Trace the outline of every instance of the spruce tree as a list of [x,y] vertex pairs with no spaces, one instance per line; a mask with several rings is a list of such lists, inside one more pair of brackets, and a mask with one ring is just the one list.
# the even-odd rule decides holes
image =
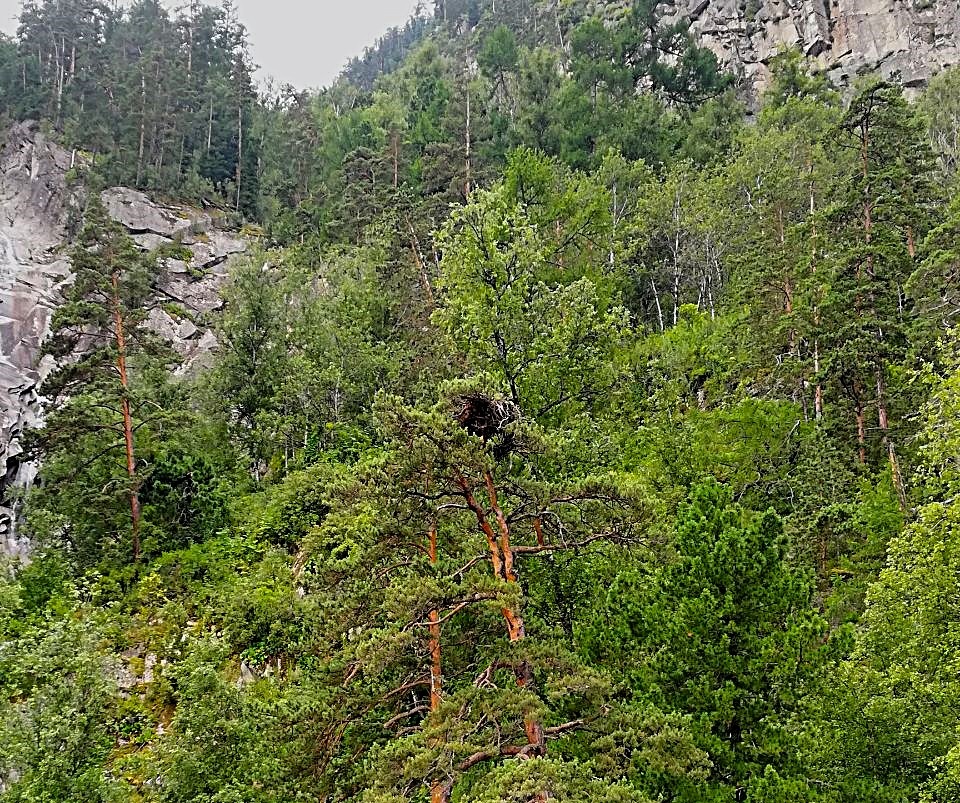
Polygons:
[[[872,82],[858,92],[836,131],[836,146],[853,157],[847,172],[836,184],[828,207],[824,210],[821,235],[826,259],[823,299],[817,336],[824,348],[823,375],[830,384],[834,399],[853,413],[858,460],[865,465],[875,440],[868,436],[876,431],[903,505],[907,505],[905,485],[897,453],[898,427],[889,392],[892,368],[905,356],[908,346],[905,318],[904,288],[913,270],[918,243],[930,225],[932,156],[916,111],[907,104],[901,88],[885,82]],[[867,418],[875,413],[875,427]]]

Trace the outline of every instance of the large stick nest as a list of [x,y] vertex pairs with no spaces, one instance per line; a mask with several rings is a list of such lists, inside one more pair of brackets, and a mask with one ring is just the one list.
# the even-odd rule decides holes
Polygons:
[[520,419],[519,410],[513,402],[502,398],[492,398],[479,392],[475,392],[458,398],[459,406],[455,414],[456,421],[472,435],[482,438],[485,443],[492,444],[495,457],[500,458],[511,452],[515,444],[513,434],[509,429],[510,425]]

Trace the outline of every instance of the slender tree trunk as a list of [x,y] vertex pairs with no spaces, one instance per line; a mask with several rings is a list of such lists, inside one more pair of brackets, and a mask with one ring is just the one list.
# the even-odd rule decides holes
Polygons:
[[[510,535],[508,523],[499,505],[492,474],[487,470],[484,477],[489,501],[497,522],[499,538],[493,529],[482,506],[478,503],[463,475],[458,475],[457,482],[468,506],[476,516],[479,525],[487,540],[493,572],[496,578],[515,584],[517,579],[514,569],[514,555],[510,545]],[[523,720],[530,755],[545,755],[545,737],[543,727],[536,716],[530,715]],[[504,606],[501,611],[506,623],[508,637],[512,643],[522,641],[526,636],[524,619],[520,611]],[[521,688],[532,688],[534,681],[533,670],[528,660],[523,660],[514,667],[516,682]]]
[[[824,413],[823,388],[819,375],[820,371],[820,354],[819,331],[821,319],[819,305],[819,288],[815,287],[813,318],[815,334],[814,341],[814,367],[815,381],[814,398],[815,420],[821,421]],[[816,277],[817,271],[817,240],[818,234],[815,216],[816,208],[815,183],[813,179],[813,165],[812,160],[808,160],[807,167],[811,177],[809,185],[809,212],[811,223],[811,274]]]
[[[872,231],[873,227],[869,164],[869,146],[870,142],[869,125],[865,120],[861,128],[861,152],[862,174],[864,182],[863,217],[864,240],[867,247],[866,265],[867,275],[872,278],[875,273],[875,265],[870,249],[872,241]],[[861,393],[856,389],[857,400],[856,411],[859,452],[859,460],[862,464],[866,464],[865,431],[865,414]],[[855,311],[858,317],[862,316],[862,308],[863,302],[859,286],[855,301]],[[857,275],[858,283],[862,281],[863,268],[858,264]]]
[[394,190],[397,190],[399,185],[399,133],[394,129],[391,134],[392,140],[393,172],[393,186]]
[[[562,228],[560,220],[558,219],[555,225],[556,236],[558,245],[562,244]],[[564,254],[562,249],[558,249],[558,265],[561,271],[564,269]]]
[[[56,108],[55,121],[56,125],[60,124],[62,109],[62,103],[65,79],[65,72],[66,68],[65,61],[65,39],[61,36],[61,45],[56,59],[57,63],[57,85]],[[56,43],[54,45],[56,51]]]
[[185,134],[182,134],[180,144],[178,162],[177,173],[178,179],[182,179],[183,173],[183,168],[185,156]]
[[659,325],[661,333],[665,332],[665,323],[659,293],[654,279],[651,276],[651,285],[654,295],[655,304],[657,312]]
[[612,199],[611,234],[608,253],[608,264],[612,271],[615,265],[615,246],[619,221],[618,200],[618,190],[617,183],[615,181],[612,187]]
[[876,375],[876,383],[878,414],[878,422],[886,449],[891,470],[891,476],[902,511],[907,509],[907,499],[905,486],[894,444],[889,431],[889,421],[885,398],[885,384],[882,372],[878,367]]
[[559,16],[559,0],[554,3],[554,12],[560,47],[561,51],[566,51],[566,45],[564,40],[563,31]]
[[419,270],[421,281],[430,311],[435,308],[435,299],[429,277],[427,273],[426,266],[420,250],[420,245],[410,218],[408,216],[406,221],[410,235],[411,249]]
[[[439,610],[435,608],[430,611],[429,618],[429,647],[431,658],[431,681],[430,685],[431,703],[431,711],[435,712],[439,707],[442,699],[442,665],[440,621]],[[437,543],[437,529],[435,525],[430,531],[429,538],[429,556],[431,565],[435,566],[438,560]]]
[[196,9],[195,4],[191,1],[188,29],[187,67],[186,72],[186,81],[188,89],[192,86],[192,68],[194,37],[194,26],[196,18]]
[[[491,472],[487,470],[484,477],[487,491],[488,499],[495,516],[500,534],[499,545],[502,562],[502,572],[501,577],[509,583],[517,583],[514,567],[515,556],[510,545],[510,532],[507,520],[499,504],[495,483]],[[532,749],[532,755],[545,755],[545,737],[542,724],[537,716],[529,715],[523,721],[528,744]],[[510,641],[514,643],[521,641],[526,638],[525,623],[521,612],[508,607],[503,609]],[[523,688],[532,688],[534,684],[533,669],[529,661],[522,659],[514,669],[517,685]]]
[[236,182],[237,186],[236,197],[236,211],[239,215],[241,203],[242,175],[243,151],[243,138],[244,134],[243,127],[243,106],[242,97],[238,102],[238,147],[236,171]]
[[136,183],[137,187],[141,187],[145,149],[146,127],[146,85],[145,76],[141,68],[141,100],[140,123]]
[[864,406],[858,391],[854,391],[856,395],[855,412],[857,431],[858,451],[858,459],[861,464],[866,464],[866,422]]
[[141,549],[140,540],[141,508],[138,492],[131,409],[128,392],[129,384],[126,357],[126,345],[122,313],[119,294],[119,275],[115,271],[112,276],[115,335],[117,350],[117,367],[122,389],[123,398],[121,402],[128,478],[130,483],[129,492],[131,512],[134,561],[139,562]]
[[469,81],[466,82],[466,120],[465,143],[465,169],[466,173],[465,190],[465,197],[469,199],[472,189],[472,158],[471,101]]
[[[431,659],[430,676],[430,712],[436,714],[442,702],[442,656],[440,614],[438,609],[434,608],[429,613],[429,650]],[[449,783],[445,780],[435,779],[431,784],[431,803],[448,803],[451,789]],[[437,529],[435,525],[430,529],[429,538],[429,556],[431,564],[435,566],[438,560],[437,537]]]
[[547,544],[542,529],[542,521],[539,516],[533,520],[533,525],[538,546],[543,547]]
[[[818,422],[823,419],[823,388],[819,378],[820,366],[820,359],[819,340],[815,338],[814,345],[814,373],[817,378],[815,384],[814,397],[815,417]],[[818,313],[815,308],[815,322],[820,323],[817,319]]]
[[212,149],[212,133],[214,114],[214,101],[213,96],[211,93],[210,100],[207,132],[206,151],[208,155]]
[[680,232],[680,199],[678,194],[674,204],[673,214],[675,226],[672,251],[673,267],[673,291],[674,295],[673,314],[673,325],[677,326],[679,319],[681,274],[680,256],[679,252]]

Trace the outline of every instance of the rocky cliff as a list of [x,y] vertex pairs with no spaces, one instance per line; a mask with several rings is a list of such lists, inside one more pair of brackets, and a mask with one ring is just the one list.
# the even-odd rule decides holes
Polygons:
[[190,261],[166,260],[158,292],[160,303],[151,310],[149,320],[151,327],[172,342],[182,359],[178,374],[191,374],[210,364],[210,358],[217,344],[211,328],[211,315],[222,306],[219,289],[227,275],[230,258],[246,250],[246,243],[237,236],[220,229],[209,213],[185,206],[159,205],[142,193],[118,186],[104,192],[100,198],[110,215],[123,225],[142,249],[152,250],[175,240],[186,246],[192,255]]
[[884,76],[899,79],[908,87],[920,87],[944,67],[960,63],[960,2],[956,0],[670,0],[664,4],[668,13],[687,19],[700,42],[711,49],[748,87],[761,90],[769,78],[769,61],[783,46],[795,46],[816,59],[838,86],[850,86],[860,74],[876,71]]
[[[48,140],[33,124],[17,124],[0,140],[0,554],[23,555],[28,546],[17,533],[17,487],[26,487],[36,478],[36,467],[22,460],[22,433],[39,423],[42,410],[37,388],[52,366],[40,357],[40,349],[59,299],[59,288],[70,279],[70,265],[64,254],[69,225],[79,217],[81,193],[69,184],[69,176],[77,157]],[[150,318],[153,328],[171,340],[183,358],[181,372],[190,372],[207,363],[216,345],[209,315],[221,305],[219,292],[230,257],[245,250],[244,241],[218,228],[211,214],[185,206],[160,206],[141,193],[123,187],[105,191],[101,199],[112,216],[124,225],[142,249],[152,249],[175,238],[188,247],[193,257],[187,262],[168,260],[158,291],[158,303]]]
[[35,468],[21,462],[21,434],[39,421],[40,408],[36,387],[51,367],[37,358],[57,301],[57,289],[69,276],[69,264],[61,256],[60,249],[75,200],[65,181],[73,158],[29,125],[17,125],[9,132],[0,148],[0,503],[0,553],[21,554],[26,546],[17,538],[15,507],[6,491],[12,486],[29,484],[35,477]]

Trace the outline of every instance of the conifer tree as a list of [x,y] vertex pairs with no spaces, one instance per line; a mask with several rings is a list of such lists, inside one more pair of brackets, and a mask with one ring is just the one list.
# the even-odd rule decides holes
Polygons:
[[[361,468],[362,486],[350,495],[354,504],[332,511],[312,540],[309,553],[312,577],[327,577],[341,609],[335,626],[351,629],[343,657],[347,688],[364,699],[380,726],[365,718],[373,733],[397,732],[377,747],[363,800],[380,801],[415,797],[418,790],[429,790],[431,801],[498,799],[492,791],[529,800],[565,799],[581,784],[617,789],[626,801],[643,799],[621,781],[627,773],[621,757],[599,764],[571,761],[571,751],[581,741],[608,738],[622,720],[611,715],[613,680],[587,665],[548,627],[543,626],[528,585],[539,576],[530,565],[551,555],[627,537],[643,505],[600,477],[564,485],[550,479],[553,449],[524,421],[510,401],[473,381],[444,386],[441,400],[432,409],[413,409],[396,399],[381,398],[377,413],[389,437],[387,450],[375,464]],[[699,765],[698,753],[681,739],[676,746],[680,774]],[[668,726],[649,722],[651,730]]]
[[[140,496],[142,477],[137,465],[136,432],[156,415],[157,410],[141,392],[152,365],[162,367],[173,362],[172,351],[145,325],[158,270],[154,256],[145,256],[96,200],[91,203],[71,257],[75,280],[65,291],[65,302],[57,311],[51,323],[51,334],[43,349],[57,361],[57,366],[40,389],[54,407],[38,439],[53,471],[65,459],[76,459],[75,470],[82,477],[84,470],[115,459],[117,451],[122,454],[123,480],[107,471],[107,484],[101,492],[111,496],[119,488],[128,501],[132,560],[139,561],[141,550],[140,534],[142,514]],[[96,545],[76,543],[77,550],[96,549]],[[92,453],[77,448],[82,442]]]
[[601,636],[593,648],[612,657],[621,652],[636,695],[648,697],[665,710],[689,715],[698,744],[712,760],[711,783],[725,793],[689,787],[677,800],[754,799],[750,791],[768,767],[792,772],[793,750],[786,733],[789,715],[821,661],[817,643],[827,626],[809,607],[813,593],[812,576],[789,565],[782,523],[772,511],[754,516],[733,503],[728,490],[712,479],[694,488],[678,516],[675,541],[676,559],[647,580],[632,571],[623,572],[609,592],[607,607],[611,621],[610,635]]
[[919,240],[930,226],[929,210],[933,194],[931,184],[931,153],[915,110],[908,106],[900,87],[876,81],[859,90],[837,130],[837,147],[855,157],[847,173],[836,184],[823,220],[828,275],[818,336],[825,348],[824,373],[833,386],[835,396],[853,409],[859,462],[868,462],[870,410],[876,413],[876,427],[902,503],[906,504],[904,481],[896,450],[896,420],[892,420],[889,387],[891,367],[905,355],[908,343],[904,317],[904,287],[913,270]]
[[922,502],[915,520],[890,542],[885,567],[869,589],[863,622],[853,654],[825,678],[817,698],[811,701],[813,745],[821,772],[843,802],[867,799],[882,801],[913,799],[931,803],[947,803],[960,793],[958,709],[957,623],[960,619],[955,580],[960,567],[960,506],[957,501],[958,477],[956,458],[960,437],[960,354],[955,331],[946,342],[939,360],[944,369],[940,376],[928,375],[933,393],[922,411],[921,452],[925,464],[919,476]]

